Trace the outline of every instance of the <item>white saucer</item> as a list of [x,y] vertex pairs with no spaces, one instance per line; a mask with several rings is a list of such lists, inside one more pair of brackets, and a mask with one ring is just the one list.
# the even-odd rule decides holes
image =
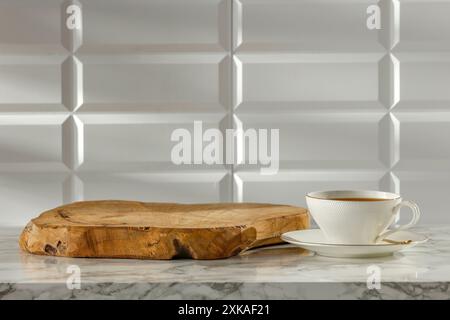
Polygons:
[[403,249],[410,248],[418,244],[426,242],[428,239],[426,236],[409,231],[399,231],[394,234],[388,236],[389,239],[398,241],[407,240],[412,240],[412,242],[408,244],[396,244],[381,242],[374,244],[359,244],[355,245],[345,244],[334,244],[326,241],[322,232],[320,229],[309,229],[305,230],[292,231],[285,233],[281,236],[282,240],[301,247],[308,250],[316,252],[318,255],[330,257],[349,258],[365,258],[386,256],[391,255],[395,252]]

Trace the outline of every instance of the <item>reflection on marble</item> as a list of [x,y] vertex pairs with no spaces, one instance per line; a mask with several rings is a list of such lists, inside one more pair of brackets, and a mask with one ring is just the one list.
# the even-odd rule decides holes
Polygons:
[[[19,229],[0,229],[0,299],[118,299],[294,299],[309,299],[313,298],[334,299],[427,299],[431,298],[450,299],[450,226],[434,226],[415,230],[432,238],[425,244],[397,253],[390,257],[367,259],[342,259],[321,257],[290,245],[274,246],[249,251],[230,259],[206,261],[188,260],[159,261],[114,259],[80,259],[37,256],[21,252],[17,245]],[[70,290],[66,287],[67,269],[71,265],[78,265],[81,271],[81,289]],[[381,273],[381,290],[368,289],[366,284],[368,276],[367,266],[377,265]]]

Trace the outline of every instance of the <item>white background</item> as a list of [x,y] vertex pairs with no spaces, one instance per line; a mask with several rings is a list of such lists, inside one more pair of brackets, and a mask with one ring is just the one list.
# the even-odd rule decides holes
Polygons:
[[[82,1],[83,19],[81,30],[71,32],[65,28],[65,7],[74,1],[44,0],[0,0],[0,225],[22,225],[42,211],[67,202],[92,199],[125,199],[179,202],[254,201],[305,205],[304,196],[307,191],[327,189],[375,189],[398,192],[422,207],[422,223],[450,223],[447,201],[450,188],[450,0],[421,1],[315,0],[220,0],[96,0]],[[246,128],[280,128],[280,172],[273,176],[260,176],[258,166],[174,166],[170,160],[170,133],[177,127],[193,128],[193,120],[204,120],[204,127],[232,128],[240,120]],[[369,30],[366,26],[367,6],[378,3],[381,7],[382,30]]]

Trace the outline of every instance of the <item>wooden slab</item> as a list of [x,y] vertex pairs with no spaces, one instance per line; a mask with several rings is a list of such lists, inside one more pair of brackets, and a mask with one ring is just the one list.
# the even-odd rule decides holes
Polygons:
[[282,242],[279,236],[288,231],[307,228],[309,224],[309,217],[306,209],[292,206],[281,205],[246,203],[196,204],[150,203],[111,200],[78,202],[56,208],[43,213],[38,217],[30,221],[21,234],[19,242],[22,249],[31,253],[45,255],[75,257],[160,259],[188,258],[199,259],[214,259],[230,257],[248,248]]

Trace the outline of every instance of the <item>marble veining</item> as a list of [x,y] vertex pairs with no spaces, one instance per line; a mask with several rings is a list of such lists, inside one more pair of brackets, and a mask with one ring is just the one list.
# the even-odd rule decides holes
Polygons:
[[[291,245],[281,245],[252,250],[228,259],[207,261],[189,260],[156,261],[146,260],[105,259],[80,259],[30,255],[20,251],[17,241],[20,229],[0,229],[0,299],[225,299],[309,299],[313,298],[338,299],[450,299],[450,226],[429,226],[414,229],[430,237],[428,242],[389,257],[369,259],[344,259],[320,257]],[[371,289],[367,287],[367,266],[377,265],[380,271],[381,289]],[[80,268],[81,288],[70,290],[65,283],[70,275],[67,268],[74,264]]]

